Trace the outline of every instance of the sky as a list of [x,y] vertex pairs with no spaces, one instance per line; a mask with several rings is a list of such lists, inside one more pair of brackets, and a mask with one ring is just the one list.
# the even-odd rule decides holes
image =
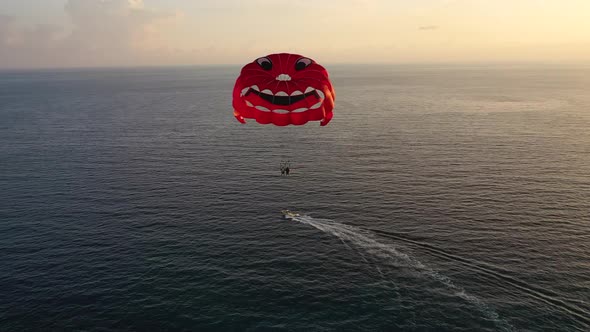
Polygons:
[[299,53],[323,63],[494,63],[499,62],[590,63],[590,0],[0,0],[0,68],[26,68],[243,64],[266,54],[282,52]]

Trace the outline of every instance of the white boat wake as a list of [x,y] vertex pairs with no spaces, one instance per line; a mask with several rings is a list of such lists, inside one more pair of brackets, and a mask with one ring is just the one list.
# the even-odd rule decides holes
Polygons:
[[[467,293],[462,287],[458,286],[448,277],[426,266],[417,259],[397,250],[393,245],[382,243],[376,240],[372,233],[357,227],[340,223],[335,220],[314,218],[303,214],[291,215],[285,214],[286,218],[308,225],[340,239],[346,246],[350,247],[347,243],[351,244],[371,255],[383,259],[392,264],[409,268],[422,275],[430,278],[439,282],[451,290],[457,296],[472,304],[480,311],[484,314],[486,318],[494,322],[498,328],[504,331],[513,331],[514,329],[509,323],[499,317],[497,313],[485,303],[478,298]],[[381,276],[385,277],[379,266],[375,266]],[[359,253],[364,261],[368,263],[368,261],[360,250]]]

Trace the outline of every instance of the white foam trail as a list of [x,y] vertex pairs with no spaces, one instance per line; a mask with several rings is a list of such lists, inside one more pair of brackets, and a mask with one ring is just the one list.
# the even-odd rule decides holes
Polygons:
[[[398,266],[404,266],[413,269],[417,272],[433,279],[443,284],[450,289],[453,290],[455,295],[471,303],[502,330],[507,331],[514,331],[513,327],[499,316],[493,309],[476,297],[467,293],[463,288],[454,284],[451,279],[428,267],[416,259],[408,255],[397,250],[394,246],[378,242],[370,232],[356,227],[344,224],[328,219],[318,219],[303,215],[293,217],[289,216],[286,217],[301,223],[309,225],[319,230],[337,237],[345,244],[346,240],[370,254],[383,259]],[[381,269],[377,266],[379,273],[383,276]],[[359,252],[363,259],[368,262],[366,258]]]

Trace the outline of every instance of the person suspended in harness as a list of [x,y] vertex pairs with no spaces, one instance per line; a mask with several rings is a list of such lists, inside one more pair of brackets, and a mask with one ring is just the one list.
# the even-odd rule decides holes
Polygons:
[[281,175],[285,175],[288,176],[290,172],[290,161],[281,161],[280,167]]

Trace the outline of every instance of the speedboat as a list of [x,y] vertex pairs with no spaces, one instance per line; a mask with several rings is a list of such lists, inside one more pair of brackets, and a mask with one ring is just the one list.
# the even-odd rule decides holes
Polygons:
[[293,218],[294,217],[299,217],[300,215],[301,214],[288,210],[283,210],[281,211],[285,218],[289,217]]

